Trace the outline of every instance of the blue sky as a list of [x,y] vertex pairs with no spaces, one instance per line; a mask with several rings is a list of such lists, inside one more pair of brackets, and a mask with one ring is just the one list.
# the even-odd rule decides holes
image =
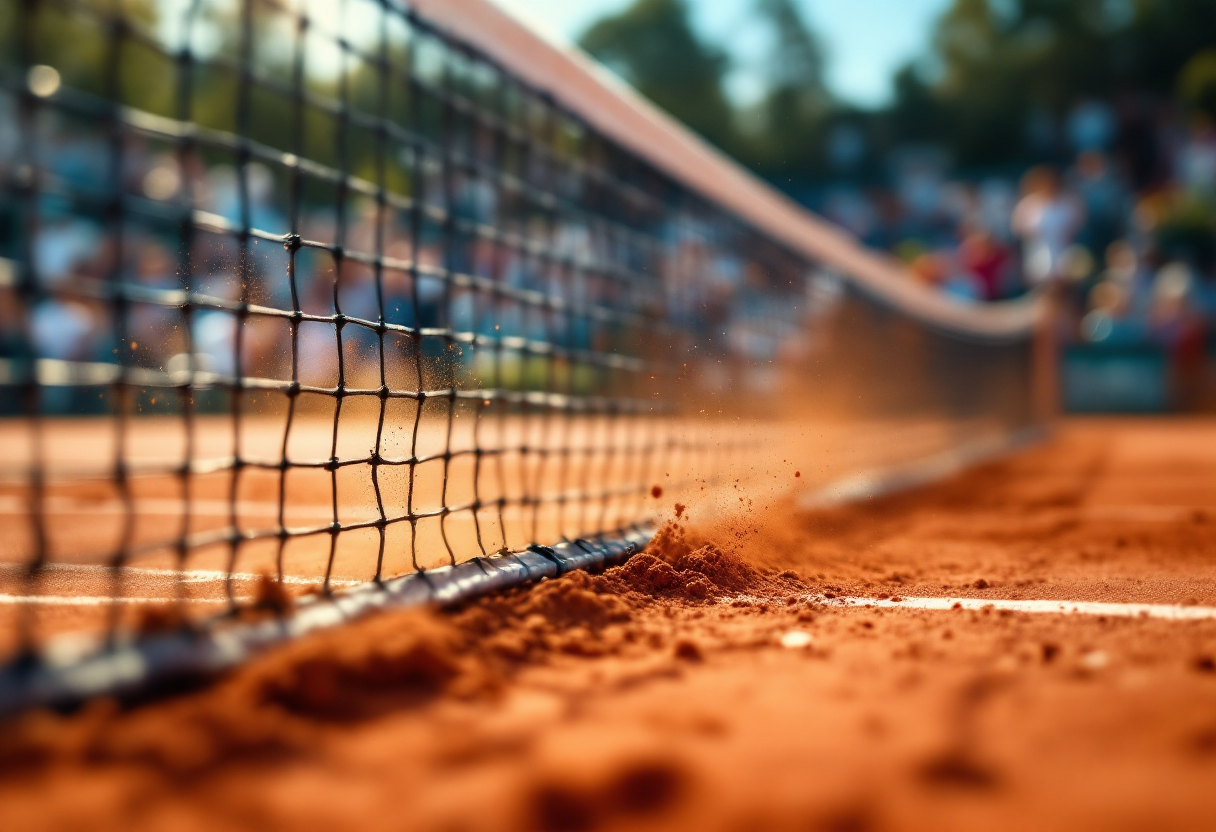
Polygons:
[[[890,79],[896,69],[923,50],[935,19],[943,12],[951,0],[798,0],[806,17],[824,40],[828,51],[828,83],[836,95],[857,105],[875,107],[890,99]],[[696,24],[703,34],[728,47],[742,68],[730,79],[730,89],[735,98],[746,101],[757,87],[745,66],[766,48],[763,35],[750,19],[753,0],[690,0]],[[500,5],[534,23],[551,36],[572,41],[597,17],[625,8],[632,0],[493,0]]]

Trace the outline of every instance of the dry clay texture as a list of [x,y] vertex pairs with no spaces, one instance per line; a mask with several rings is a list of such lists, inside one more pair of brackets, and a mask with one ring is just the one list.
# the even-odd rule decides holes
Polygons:
[[838,606],[840,596],[903,598],[919,595],[1216,604],[1216,425],[1207,422],[1067,422],[1046,445],[915,492],[831,510],[800,510],[798,492],[752,502],[750,513],[714,522],[711,507],[680,506],[648,551],[601,575],[576,574],[452,610],[384,615],[303,640],[254,662],[204,690],[131,708],[100,701],[73,715],[32,714],[0,727],[0,829],[248,829],[555,830],[1216,829],[1216,622]]

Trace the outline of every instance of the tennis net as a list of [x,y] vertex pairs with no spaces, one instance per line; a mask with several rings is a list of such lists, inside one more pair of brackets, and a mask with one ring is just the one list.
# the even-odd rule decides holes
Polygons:
[[[842,469],[904,460],[1034,424],[1033,304],[965,309],[909,283],[898,268],[795,207],[572,53],[548,43],[482,0],[403,5],[394,0],[145,0],[25,0],[0,10],[0,334],[0,504],[5,532],[0,557],[0,649],[29,660],[53,634],[80,631],[115,636],[231,615],[293,591],[329,591],[515,552],[563,562],[567,550],[601,563],[637,549],[672,501],[696,495],[725,507],[748,477],[790,477],[800,459],[822,460],[825,448],[853,448]],[[843,472],[821,464],[803,482]]]

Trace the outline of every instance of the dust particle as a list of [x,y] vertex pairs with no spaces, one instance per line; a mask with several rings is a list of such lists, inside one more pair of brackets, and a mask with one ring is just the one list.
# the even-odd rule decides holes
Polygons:
[[998,779],[994,772],[962,753],[952,752],[929,761],[921,768],[920,773],[922,780],[931,785],[968,789],[987,790],[997,785]]
[[168,603],[166,604],[147,604],[139,612],[135,627],[137,632],[145,636],[166,634],[182,628],[186,625],[186,620],[179,605]]
[[1216,658],[1209,655],[1195,657],[1192,663],[1192,667],[1196,672],[1207,673],[1216,673]]
[[693,662],[698,662],[703,661],[704,657],[702,650],[694,641],[687,639],[681,639],[675,644],[674,651],[675,657],[682,660]]
[[286,611],[291,607],[292,600],[283,583],[266,572],[262,572],[259,576],[255,592],[255,601],[254,606],[259,609],[265,610],[280,614]]
[[647,816],[662,812],[679,799],[688,779],[683,769],[665,761],[642,761],[625,767],[600,787],[578,787],[571,784],[549,784],[537,790],[532,797],[532,819],[528,827],[548,832],[570,832],[600,828],[615,816]]
[[1094,650],[1083,655],[1080,660],[1081,669],[1091,672],[1095,672],[1104,669],[1110,662],[1109,656],[1105,651],[1099,650]]
[[1201,754],[1206,755],[1216,752],[1216,726],[1212,726],[1197,731],[1191,738],[1191,746],[1193,751]]
[[608,808],[622,814],[637,815],[647,815],[661,811],[677,800],[684,789],[686,777],[682,769],[663,761],[637,763],[622,770],[608,786],[604,795],[604,801]]
[[599,823],[596,808],[589,797],[569,788],[560,786],[549,786],[538,790],[532,799],[534,816],[533,827],[546,832],[563,832],[595,828]]
[[659,485],[655,484],[651,490],[651,494],[653,498],[657,499],[661,498],[663,493],[663,489]]

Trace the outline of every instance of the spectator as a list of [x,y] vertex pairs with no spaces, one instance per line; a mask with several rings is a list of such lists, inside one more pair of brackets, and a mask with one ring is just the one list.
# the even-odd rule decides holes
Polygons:
[[1194,299],[1196,282],[1191,269],[1183,263],[1172,262],[1162,267],[1153,280],[1150,326],[1151,337],[1167,351],[1174,387],[1183,407],[1194,400],[1202,383],[1204,353],[1204,324]]
[[1013,183],[997,178],[989,178],[982,183],[977,192],[979,207],[979,220],[981,227],[999,242],[1006,243],[1011,240],[1011,216],[1017,200],[1016,190]]
[[1146,334],[1146,322],[1134,309],[1127,286],[1113,280],[1108,279],[1099,282],[1090,290],[1088,298],[1089,311],[1082,319],[1080,329],[1082,338],[1087,341],[1115,344],[1131,344],[1144,342]]
[[979,298],[988,301],[1000,299],[1006,295],[1007,275],[1011,259],[1010,251],[985,230],[970,233],[963,241],[959,250],[959,259],[962,269],[973,278],[979,289]]
[[1057,279],[1062,254],[1074,240],[1084,218],[1084,210],[1077,198],[1062,188],[1058,175],[1054,169],[1044,166],[1031,169],[1023,179],[1023,196],[1014,210],[1012,221],[1013,231],[1023,240],[1024,264],[1027,279],[1032,286]]
[[1180,185],[1192,195],[1202,198],[1216,198],[1216,125],[1205,113],[1194,117],[1188,137],[1178,156],[1176,174]]
[[1193,362],[1202,346],[1202,326],[1190,302],[1194,280],[1190,269],[1184,264],[1175,262],[1163,266],[1157,273],[1153,281],[1150,323],[1153,338],[1168,350],[1175,361],[1181,363]]
[[1124,222],[1129,209],[1129,195],[1118,175],[1113,171],[1105,156],[1095,151],[1087,151],[1078,158],[1071,176],[1072,184],[1084,205],[1085,217],[1078,240],[1092,251],[1101,251],[1122,235]]
[[1089,100],[1076,105],[1070,112],[1067,123],[1068,136],[1074,150],[1082,155],[1105,150],[1110,146],[1115,130],[1114,114],[1110,106],[1099,100]]
[[910,267],[913,277],[924,286],[935,289],[957,301],[966,302],[974,302],[983,299],[981,284],[974,276],[966,271],[952,251],[946,250],[938,250],[919,254],[912,262]]
[[936,252],[924,252],[914,256],[910,265],[911,272],[915,280],[922,285],[931,288],[939,288],[946,278],[948,268],[941,254]]
[[1125,240],[1116,240],[1107,247],[1105,254],[1106,269],[1100,276],[1100,280],[1111,281],[1123,288],[1126,293],[1133,313],[1143,317],[1147,316],[1149,303],[1148,298],[1149,288],[1147,284],[1145,271],[1142,267],[1134,247]]

